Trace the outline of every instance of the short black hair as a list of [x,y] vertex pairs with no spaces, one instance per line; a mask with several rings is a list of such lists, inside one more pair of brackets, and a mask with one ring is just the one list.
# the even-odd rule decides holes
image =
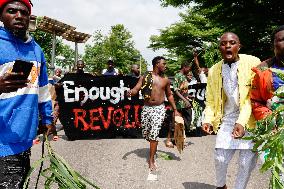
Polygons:
[[277,33],[283,30],[284,30],[284,25],[282,25],[278,27],[272,32],[271,39],[272,45],[274,42],[276,32]]
[[191,65],[189,61],[187,60],[185,60],[181,65],[181,69],[185,67],[191,67]]
[[107,64],[114,64],[114,61],[113,60],[109,60],[108,59]]
[[76,61],[78,62],[76,63],[83,62],[83,63],[85,62],[81,59],[80,59]]
[[141,67],[137,64],[133,64],[132,63],[131,68],[134,66],[136,66]]
[[154,66],[158,63],[159,63],[160,60],[167,60],[162,56],[158,56],[154,57],[154,59],[152,61],[152,65]]
[[222,34],[219,40],[219,44],[221,41],[222,36],[229,34],[230,34],[236,37],[239,43],[241,43],[239,37],[236,33],[232,32],[228,31],[230,32],[226,32]]

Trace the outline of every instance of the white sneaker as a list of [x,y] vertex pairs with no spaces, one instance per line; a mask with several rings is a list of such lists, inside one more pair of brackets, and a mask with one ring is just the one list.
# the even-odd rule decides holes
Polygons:
[[148,173],[147,181],[158,181],[158,177],[157,172],[156,170],[149,170],[149,175]]

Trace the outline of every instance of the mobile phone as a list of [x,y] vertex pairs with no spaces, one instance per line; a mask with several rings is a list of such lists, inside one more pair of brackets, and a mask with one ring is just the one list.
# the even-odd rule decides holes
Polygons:
[[33,63],[21,60],[16,60],[13,66],[12,72],[18,73],[22,73],[24,75],[17,76],[16,79],[19,79],[26,80],[28,77],[34,64]]

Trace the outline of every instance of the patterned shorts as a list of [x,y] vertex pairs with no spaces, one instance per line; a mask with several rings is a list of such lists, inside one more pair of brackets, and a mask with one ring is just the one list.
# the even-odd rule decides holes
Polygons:
[[158,135],[164,120],[166,111],[164,103],[160,105],[156,106],[144,106],[141,114],[142,134],[144,138],[145,139],[149,141],[149,140],[153,140],[158,141]]

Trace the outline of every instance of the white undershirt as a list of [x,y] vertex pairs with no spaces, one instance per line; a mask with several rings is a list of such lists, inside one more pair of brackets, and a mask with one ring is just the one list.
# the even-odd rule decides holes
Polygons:
[[[221,122],[220,128],[217,135],[216,140],[216,144],[215,148],[230,149],[252,149],[253,145],[251,141],[236,139],[235,140],[232,136],[232,132],[240,113],[239,104],[239,98],[238,79],[237,75],[239,62],[236,62],[231,64],[231,68],[228,64],[223,64],[222,66],[223,88],[227,99],[224,106],[224,115]],[[245,135],[248,135],[247,131]]]

